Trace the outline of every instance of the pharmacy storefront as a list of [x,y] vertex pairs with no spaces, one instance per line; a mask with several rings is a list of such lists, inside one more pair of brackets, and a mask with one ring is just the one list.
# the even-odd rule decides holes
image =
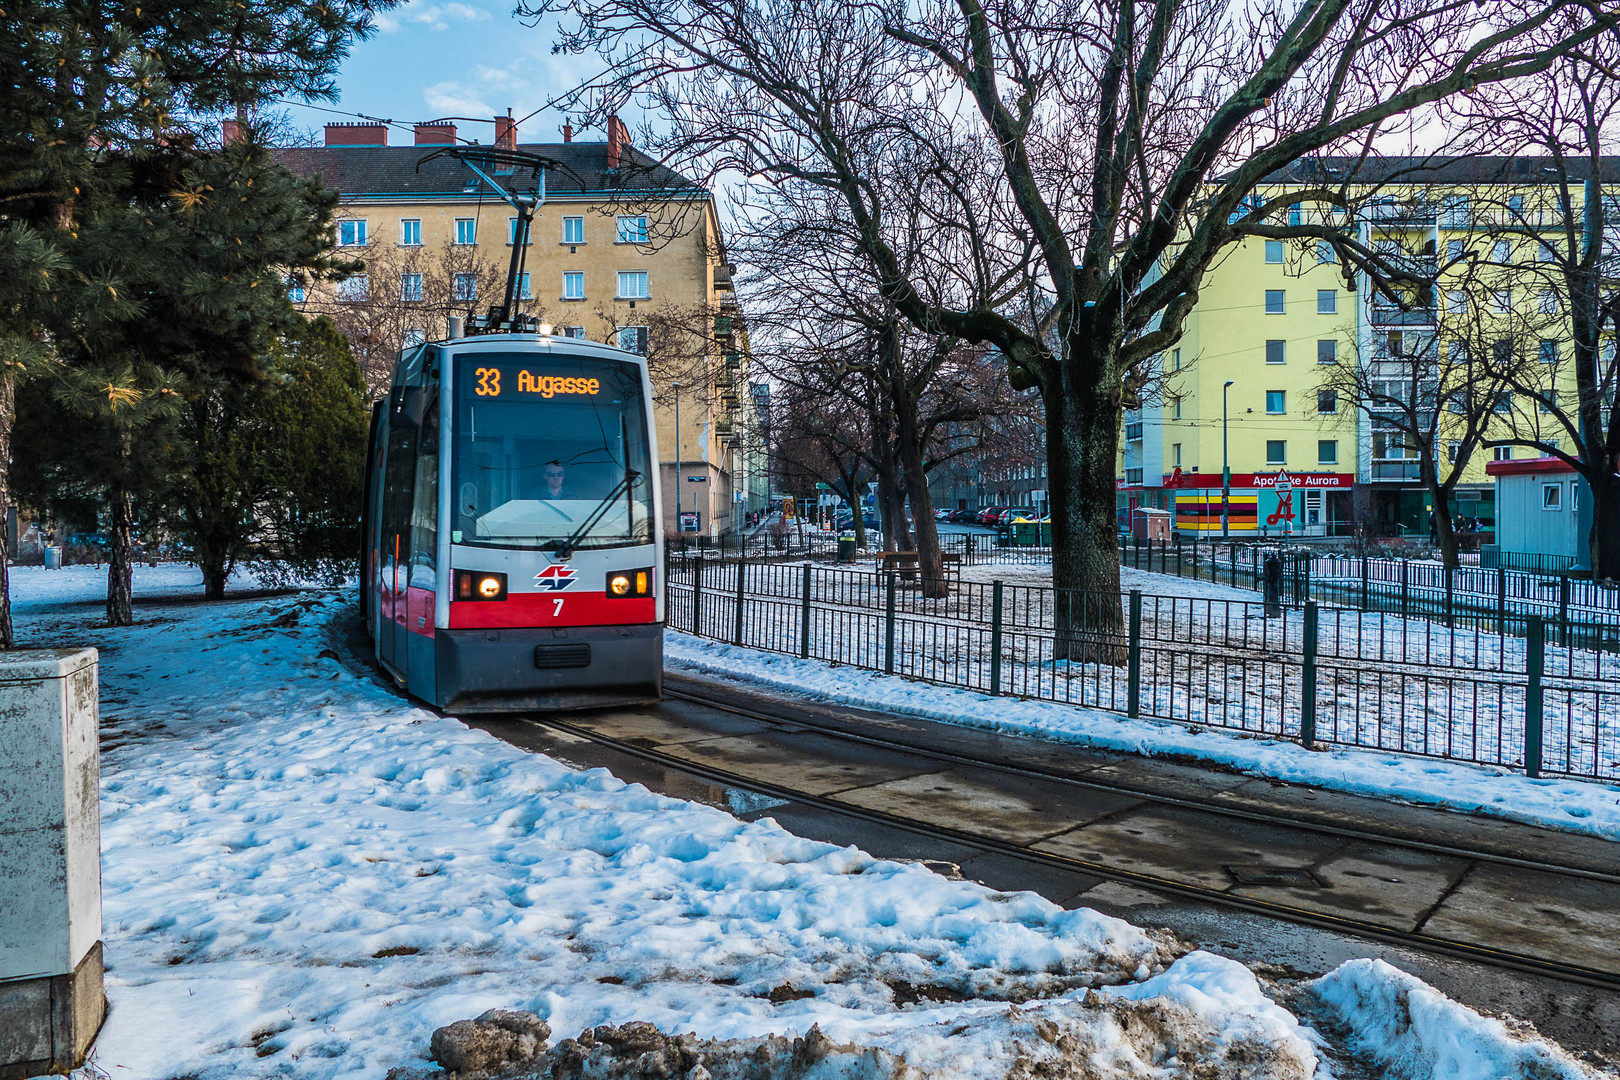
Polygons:
[[[1232,473],[1227,515],[1229,533],[1252,536],[1316,536],[1345,535],[1350,531],[1352,519],[1351,496],[1355,474],[1325,473],[1293,473],[1282,471],[1274,473]],[[1222,481],[1220,475],[1186,474],[1177,471],[1165,476],[1164,488],[1173,495],[1174,526],[1179,532],[1219,536],[1222,531]]]

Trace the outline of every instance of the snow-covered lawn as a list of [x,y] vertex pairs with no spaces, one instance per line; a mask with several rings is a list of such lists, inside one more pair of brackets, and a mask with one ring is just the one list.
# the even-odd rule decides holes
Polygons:
[[[381,1078],[391,1066],[423,1066],[433,1028],[498,1007],[536,1011],[560,1038],[596,1025],[642,1021],[715,1039],[804,1032],[817,1023],[831,1039],[897,1053],[928,1078],[1031,1076],[1326,1078],[1322,1036],[1296,1018],[1300,1011],[1343,1029],[1335,1038],[1396,1076],[1430,1076],[1424,1065],[1468,1057],[1472,1076],[1592,1076],[1559,1050],[1516,1037],[1390,968],[1346,968],[1281,995],[1239,965],[1087,910],[1065,911],[1030,893],[1004,893],[788,834],[767,819],[750,823],[515,748],[400,699],[345,665],[330,645],[352,597],[320,592],[217,604],[142,604],[155,594],[196,595],[197,576],[178,568],[138,569],[136,627],[98,629],[99,572],[15,570],[12,581],[22,644],[100,647],[103,702],[103,879],[110,1015],[95,1050],[96,1075],[124,1078],[283,1076]],[[859,1056],[831,1075],[863,1080]]]

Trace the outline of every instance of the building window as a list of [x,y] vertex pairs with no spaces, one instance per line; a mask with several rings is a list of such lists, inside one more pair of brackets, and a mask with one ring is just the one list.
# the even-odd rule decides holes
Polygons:
[[364,218],[338,221],[338,246],[364,246],[367,242],[367,222]]
[[1266,363],[1279,365],[1285,363],[1285,341],[1276,339],[1266,340]]
[[1176,420],[1182,419],[1182,398],[1178,395],[1171,396],[1172,418]]
[[1512,310],[1512,293],[1510,288],[1491,290],[1491,302],[1493,311],[1497,314],[1502,315],[1510,314]]
[[454,243],[458,245],[471,245],[476,243],[476,218],[457,218],[454,222]]
[[1317,343],[1317,363],[1322,364],[1337,364],[1337,341],[1330,339],[1319,339]]
[[1543,510],[1557,511],[1561,509],[1561,501],[1562,485],[1556,483],[1542,484],[1542,506]]
[[[515,216],[508,218],[508,237],[506,242],[509,247],[516,243],[516,237],[519,226],[519,219]],[[525,245],[532,243],[532,222],[529,228],[525,229],[524,241]]]
[[517,298],[523,300],[532,300],[533,296],[531,282],[531,274],[528,272],[523,272],[518,275],[517,292]]
[[421,219],[400,219],[401,237],[400,242],[402,246],[422,246]]
[[1536,247],[1536,261],[1543,263],[1551,263],[1556,261],[1557,257],[1557,253],[1551,245],[1544,241],[1538,241]]
[[616,242],[621,243],[644,244],[648,243],[648,219],[644,216],[618,216],[617,221]]
[[1465,292],[1460,290],[1451,290],[1446,293],[1445,307],[1448,314],[1465,314],[1467,310],[1467,296]]
[[307,297],[307,286],[300,280],[291,277],[288,281],[288,298],[293,303],[304,303]]
[[420,302],[423,298],[423,275],[419,273],[401,273],[401,285],[400,298],[402,302]]
[[585,328],[582,326],[568,326],[566,327],[560,327],[557,332],[561,336],[577,340],[585,340]]
[[585,243],[583,235],[583,216],[571,216],[562,218],[563,234],[562,243],[570,245],[579,245]]
[[1143,481],[1143,468],[1126,468],[1125,473],[1125,481],[1127,485],[1136,486],[1140,486]]
[[403,333],[402,338],[402,346],[405,348],[411,348],[423,344],[425,340],[425,332],[422,328],[416,327],[406,328]]
[[1557,314],[1559,306],[1557,293],[1549,289],[1540,293],[1539,304],[1539,310],[1541,314]]
[[1453,239],[1446,242],[1446,258],[1448,262],[1455,262],[1461,260],[1464,254],[1464,241],[1457,239]]
[[369,296],[369,277],[365,274],[357,274],[346,278],[338,283],[336,294],[337,299],[341,302],[361,302],[367,300]]
[[1468,228],[1471,224],[1469,197],[1457,195],[1442,196],[1440,223],[1442,227],[1457,228]]
[[1501,391],[1496,394],[1493,406],[1494,411],[1498,413],[1507,413],[1512,411],[1512,393],[1509,391]]
[[1550,413],[1558,408],[1559,400],[1559,392],[1555,389],[1548,389],[1537,395],[1537,405],[1539,413]]
[[1267,264],[1281,264],[1284,260],[1283,244],[1281,240],[1267,239],[1264,243],[1264,259]]
[[1181,350],[1178,348],[1172,351],[1171,362],[1171,371],[1181,371]]
[[1286,440],[1266,440],[1266,461],[1268,465],[1281,465],[1286,463]]
[[1447,445],[1447,460],[1449,464],[1456,464],[1458,460],[1460,453],[1461,444],[1460,440],[1448,440]]
[[1266,413],[1271,414],[1285,414],[1285,390],[1267,390],[1265,396]]
[[629,300],[650,299],[648,271],[620,271],[618,275],[618,292],[617,299]]
[[1337,392],[1333,389],[1318,389],[1318,414],[1337,414]]
[[585,300],[584,272],[564,272],[563,277],[563,300]]
[[1291,226],[1300,226],[1303,221],[1303,210],[1301,204],[1294,203],[1289,206],[1288,213],[1288,224]]
[[1493,244],[1492,261],[1501,264],[1508,264],[1512,258],[1512,242],[1508,240],[1498,240]]
[[1269,314],[1284,314],[1284,290],[1265,290],[1265,312]]
[[1318,460],[1319,464],[1337,465],[1338,461],[1337,450],[1338,440],[1318,440]]
[[623,350],[641,355],[648,355],[648,328],[644,326],[626,326],[619,328],[617,338],[619,347]]
[[454,275],[452,297],[454,301],[471,303],[477,301],[477,279],[474,273],[458,273]]
[[1511,461],[1513,448],[1510,446],[1498,446],[1493,448],[1493,457],[1495,461]]
[[1317,263],[1322,264],[1337,264],[1337,254],[1331,242],[1324,240],[1319,240],[1317,244]]
[[1173,461],[1173,465],[1179,468],[1182,464],[1182,443],[1172,443]]
[[1322,314],[1337,314],[1337,290],[1318,290],[1317,297],[1317,313]]
[[1554,339],[1539,339],[1538,356],[1541,363],[1548,364],[1556,364],[1559,358],[1558,341]]

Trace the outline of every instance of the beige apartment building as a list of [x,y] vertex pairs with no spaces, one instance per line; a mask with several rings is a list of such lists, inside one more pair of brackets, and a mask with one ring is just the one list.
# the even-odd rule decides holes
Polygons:
[[[733,530],[748,512],[763,507],[767,498],[755,389],[749,385],[745,330],[724,257],[724,241],[711,192],[637,152],[618,118],[610,119],[606,141],[577,141],[567,126],[558,143],[521,143],[511,116],[493,118],[493,145],[545,159],[543,198],[529,230],[516,295],[516,311],[559,334],[615,344],[648,357],[653,380],[667,533],[716,537]],[[503,299],[518,223],[517,212],[466,164],[435,151],[460,142],[455,123],[441,120],[415,124],[409,145],[388,145],[390,127],[381,123],[327,124],[324,146],[280,150],[280,161],[302,175],[316,175],[343,196],[334,238],[337,254],[365,262],[365,270],[333,284],[291,284],[293,299],[310,314],[329,314],[355,343],[373,393],[380,393],[399,349],[446,335],[449,316],[480,315]],[[491,173],[502,186],[534,187],[539,179],[531,169]]]

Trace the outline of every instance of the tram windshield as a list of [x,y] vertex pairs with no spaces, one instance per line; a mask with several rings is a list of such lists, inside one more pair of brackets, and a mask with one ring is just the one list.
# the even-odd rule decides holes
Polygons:
[[583,549],[651,543],[651,473],[640,371],[632,364],[605,359],[485,353],[459,360],[455,379],[456,413],[452,472],[454,543]]

